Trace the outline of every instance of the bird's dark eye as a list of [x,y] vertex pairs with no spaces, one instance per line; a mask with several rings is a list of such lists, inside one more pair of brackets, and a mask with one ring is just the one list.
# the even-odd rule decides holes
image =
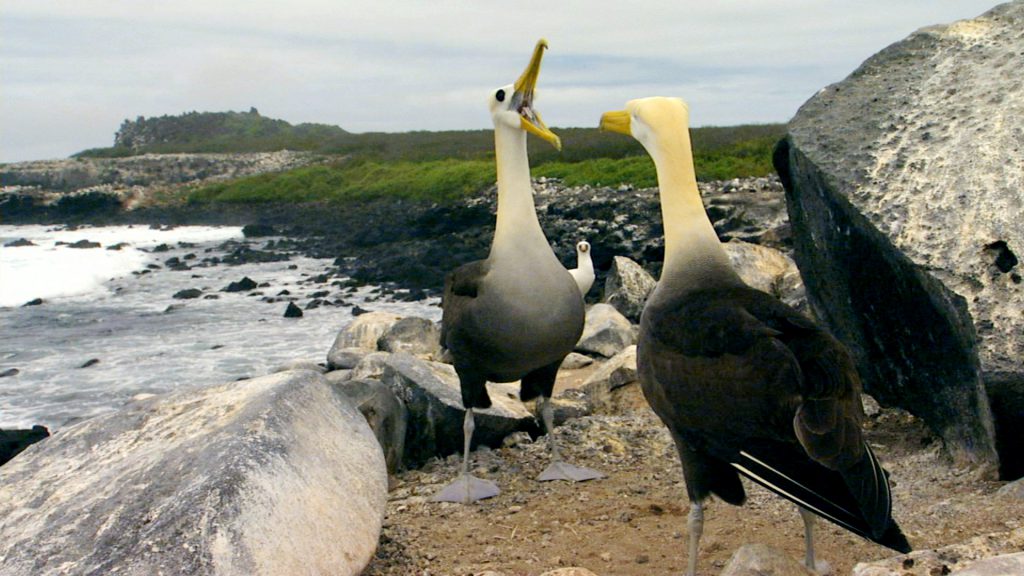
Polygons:
[[495,96],[498,102],[504,102],[506,95],[505,91],[502,89],[500,89],[497,91]]

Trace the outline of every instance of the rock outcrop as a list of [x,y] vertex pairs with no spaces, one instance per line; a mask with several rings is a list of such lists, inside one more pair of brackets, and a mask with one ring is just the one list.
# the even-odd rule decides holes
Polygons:
[[[990,465],[996,463],[992,417],[983,383],[995,379],[1024,388],[1024,290],[1017,254],[1024,253],[1024,228],[1019,224],[1024,175],[1019,154],[1024,142],[1024,90],[1018,70],[1024,68],[1024,1],[1006,3],[975,19],[922,29],[870,58],[842,82],[825,88],[803,105],[789,125],[789,134],[776,149],[775,164],[786,188],[797,263],[802,270],[812,308],[854,352],[868,392],[885,404],[900,406],[923,418],[941,437],[958,461]],[[1018,432],[1023,421],[1000,426]],[[1023,459],[1024,455],[1003,454],[1003,459]]]
[[362,415],[342,395],[334,393],[317,372],[292,371],[245,381],[137,401],[120,411],[90,419],[30,448],[0,469],[0,572],[3,576],[113,574],[139,575],[166,574],[217,575],[359,574],[372,557],[378,541],[387,497],[387,477],[381,449]]

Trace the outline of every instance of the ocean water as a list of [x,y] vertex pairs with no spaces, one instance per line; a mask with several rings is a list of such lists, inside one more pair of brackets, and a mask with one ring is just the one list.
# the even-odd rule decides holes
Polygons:
[[[440,319],[438,299],[415,302],[393,301],[381,296],[375,287],[348,288],[315,281],[333,262],[294,255],[286,262],[201,265],[203,259],[222,256],[243,242],[260,249],[268,240],[246,241],[237,227],[179,227],[167,230],[123,226],[82,228],[75,230],[37,226],[0,226],[0,375],[0,415],[0,428],[18,428],[40,423],[55,431],[79,420],[117,409],[139,394],[158,394],[186,388],[213,385],[268,373],[276,367],[295,361],[323,362],[336,334],[353,319],[350,306],[326,306],[305,310],[302,319],[283,318],[287,301],[264,302],[266,297],[293,298],[300,308],[306,308],[316,292],[328,291],[327,300],[341,300],[361,308]],[[246,276],[263,286],[254,291],[230,293],[221,290]],[[201,289],[203,297],[186,300],[172,298],[179,290]],[[190,270],[171,270],[164,263],[174,256],[194,267]],[[80,240],[99,242],[100,248],[81,249],[65,246]],[[35,246],[7,247],[19,237],[33,242]],[[38,297],[42,305],[23,306]],[[122,244],[121,250],[107,250],[107,246]],[[153,251],[162,244],[171,247],[166,251]]]

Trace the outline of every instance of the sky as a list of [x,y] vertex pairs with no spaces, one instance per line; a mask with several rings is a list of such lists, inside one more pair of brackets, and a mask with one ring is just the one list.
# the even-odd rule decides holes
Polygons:
[[693,126],[787,122],[806,100],[826,85],[842,80],[868,57],[922,27],[976,17],[998,4],[995,0],[688,0],[641,2],[598,0],[435,1],[417,0],[3,0],[0,4],[0,162],[63,158],[86,148],[112,146],[115,132],[125,119],[179,114],[190,111],[246,111],[255,106],[262,115],[296,123],[311,122],[336,125],[353,132],[490,128],[486,99],[494,88],[513,82],[524,68],[538,37],[549,41],[538,85],[536,106],[550,127],[595,127],[602,111],[621,108],[628,99],[652,95],[679,96],[689,101]]

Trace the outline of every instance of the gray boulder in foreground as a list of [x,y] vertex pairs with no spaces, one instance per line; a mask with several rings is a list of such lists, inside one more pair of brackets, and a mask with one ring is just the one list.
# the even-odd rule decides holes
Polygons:
[[387,480],[383,454],[363,416],[341,395],[333,393],[320,374],[309,371],[292,371],[224,385],[149,398],[65,429],[0,468],[0,572],[3,576],[113,574],[145,576],[160,574],[214,575],[359,574],[372,557],[378,540],[386,502]]
[[[804,104],[789,124],[789,135],[776,149],[774,162],[786,189],[797,263],[802,271],[813,310],[855,353],[866,390],[884,404],[899,406],[920,417],[941,436],[952,455],[961,463],[996,464],[993,425],[985,384],[993,380],[1018,388],[1024,387],[1024,265],[1024,227],[1021,222],[1024,181],[1020,152],[1024,147],[1024,97],[1019,72],[1024,66],[1024,1],[1002,4],[977,19],[924,28],[870,58],[842,82],[826,87]],[[1017,435],[1023,424],[1019,421],[1003,423],[1002,429]],[[1002,459],[1024,459],[1003,454]]]

